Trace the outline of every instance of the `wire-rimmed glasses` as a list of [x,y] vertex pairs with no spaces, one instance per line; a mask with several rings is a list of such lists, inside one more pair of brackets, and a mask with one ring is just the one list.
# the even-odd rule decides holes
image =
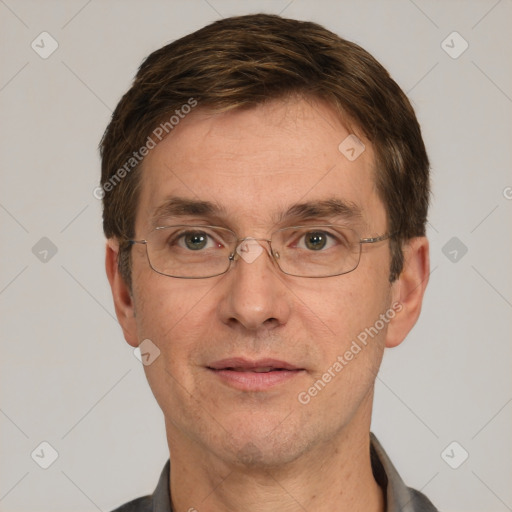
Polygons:
[[255,243],[264,249],[283,273],[296,277],[319,278],[343,275],[356,269],[360,261],[363,244],[373,244],[391,238],[390,234],[362,239],[356,231],[346,226],[332,224],[295,226],[282,228],[272,233],[270,239],[246,237],[241,239],[230,229],[218,226],[181,224],[156,227],[144,240],[129,240],[130,244],[146,244],[148,262],[154,271],[165,276],[188,279],[198,279],[214,277],[227,273],[234,261],[241,258],[249,262],[243,251],[254,251]]

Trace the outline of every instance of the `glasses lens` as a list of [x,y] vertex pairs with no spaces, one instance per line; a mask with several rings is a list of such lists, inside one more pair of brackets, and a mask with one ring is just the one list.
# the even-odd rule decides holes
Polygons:
[[147,238],[147,253],[151,267],[157,272],[171,277],[194,278],[204,278],[222,274],[228,270],[230,263],[230,256],[236,244],[236,235],[227,229],[209,226],[177,225],[156,228]]
[[354,270],[359,264],[361,249],[359,242],[359,235],[354,231],[343,226],[327,225],[321,226],[304,226],[285,228],[274,233],[271,244],[278,264],[284,273],[300,277],[325,277],[344,274]]

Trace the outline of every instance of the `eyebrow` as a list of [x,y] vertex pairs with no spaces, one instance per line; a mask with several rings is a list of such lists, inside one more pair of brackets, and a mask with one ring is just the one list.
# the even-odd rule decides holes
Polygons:
[[289,218],[300,220],[304,220],[312,218],[327,217],[343,217],[344,219],[353,221],[363,219],[362,211],[360,207],[351,201],[347,201],[336,198],[331,198],[323,200],[305,202],[295,204],[290,207],[283,213],[278,216],[278,221],[282,222]]
[[[336,198],[330,198],[328,199],[298,203],[292,205],[285,211],[274,216],[274,221],[278,224],[291,220],[298,221],[323,217],[342,217],[348,221],[354,221],[362,219],[362,211],[360,207],[351,201],[347,201]],[[209,201],[190,199],[174,196],[166,198],[165,202],[156,208],[151,217],[152,224],[156,226],[163,220],[167,218],[193,216],[204,216],[227,217],[226,209],[218,204]]]
[[167,198],[163,204],[156,208],[151,217],[152,222],[155,226],[163,219],[170,217],[201,216],[217,215],[224,214],[225,212],[224,208],[219,205],[209,201],[189,199],[173,196]]

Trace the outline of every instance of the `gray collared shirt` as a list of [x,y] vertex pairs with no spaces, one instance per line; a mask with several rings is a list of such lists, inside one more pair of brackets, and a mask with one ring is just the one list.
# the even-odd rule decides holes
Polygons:
[[[438,512],[429,499],[417,490],[407,487],[394,467],[386,453],[374,435],[370,433],[371,439],[371,460],[373,473],[376,480],[385,491],[386,499],[386,512]],[[172,512],[169,484],[170,478],[170,459],[165,465],[156,488],[153,494],[130,501],[112,512]]]

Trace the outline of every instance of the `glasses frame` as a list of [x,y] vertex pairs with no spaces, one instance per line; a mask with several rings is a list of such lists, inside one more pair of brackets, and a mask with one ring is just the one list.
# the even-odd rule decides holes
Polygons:
[[279,264],[279,253],[274,251],[271,244],[272,237],[277,233],[284,230],[306,228],[329,228],[342,227],[350,230],[359,236],[358,232],[352,228],[339,224],[304,225],[290,226],[278,229],[271,234],[271,239],[250,237],[239,238],[235,232],[228,228],[212,225],[191,225],[175,224],[155,227],[150,233],[160,230],[175,227],[200,228],[207,228],[220,230],[229,232],[234,235],[236,242],[234,249],[228,257],[228,264],[226,270],[209,276],[194,276],[190,277],[186,276],[176,276],[164,273],[156,269],[153,265],[150,258],[148,248],[150,242],[146,239],[125,241],[131,246],[138,244],[146,246],[146,255],[150,268],[155,272],[164,276],[179,279],[207,279],[226,274],[232,267],[232,262],[236,260],[238,255],[237,250],[240,245],[245,241],[252,240],[259,242],[267,242],[270,249],[268,253],[275,266],[283,273],[290,276],[309,279],[318,279],[343,275],[353,272],[358,268],[361,258],[363,244],[373,244],[390,239],[396,234],[394,233],[386,233],[382,235],[371,237],[359,238],[357,242],[359,246],[359,251],[358,260],[356,266],[350,270],[344,272],[331,274],[323,276],[303,276],[290,273],[283,270]]

